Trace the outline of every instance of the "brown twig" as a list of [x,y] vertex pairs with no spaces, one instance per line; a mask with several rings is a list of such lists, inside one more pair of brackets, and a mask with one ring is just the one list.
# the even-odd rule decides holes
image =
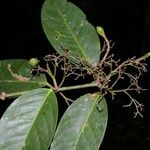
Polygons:
[[[136,59],[135,57],[128,59],[125,61],[121,63],[120,60],[115,60],[113,54],[109,55],[109,52],[111,48],[110,43],[107,39],[105,36],[105,39],[106,43],[103,47],[103,52],[105,53],[102,59],[98,62],[96,66],[89,66],[84,60],[80,59],[78,63],[74,63],[74,62],[68,60],[67,55],[68,54],[58,55],[48,55],[44,58],[47,63],[47,69],[42,70],[41,68],[38,68],[42,71],[44,71],[50,75],[53,81],[55,91],[60,93],[60,94],[65,100],[68,105],[68,98],[58,89],[68,90],[73,89],[75,89],[70,87],[64,88],[62,86],[65,81],[65,79],[72,75],[73,75],[75,80],[76,80],[81,77],[85,77],[86,75],[93,76],[94,82],[94,87],[97,86],[102,94],[105,92],[106,93],[110,93],[112,97],[112,100],[117,93],[123,93],[127,95],[131,100],[130,104],[125,106],[130,106],[134,104],[136,109],[135,116],[139,115],[142,116],[141,111],[143,110],[142,107],[143,105],[133,98],[129,92],[133,92],[134,91],[139,93],[145,89],[141,88],[139,85],[138,81],[143,72],[146,72],[146,64],[140,62],[144,60],[143,59],[147,58],[147,55],[143,57]],[[56,76],[57,69],[61,69],[63,72],[63,77],[58,87],[57,85],[56,78],[55,74]],[[128,78],[128,86],[121,89],[116,89],[117,85],[120,81],[121,80]],[[52,65],[54,69],[53,76],[50,69],[49,64],[53,64]],[[80,84],[78,87],[78,85],[74,87],[80,88]],[[89,85],[89,83],[87,87],[91,87]],[[131,71],[134,70],[136,71]],[[134,73],[137,72],[136,74]]]

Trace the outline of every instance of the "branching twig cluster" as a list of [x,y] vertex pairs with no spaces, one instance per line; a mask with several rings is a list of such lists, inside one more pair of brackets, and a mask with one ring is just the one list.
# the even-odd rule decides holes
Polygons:
[[[63,93],[63,91],[75,89],[85,88],[92,87],[98,87],[99,91],[104,95],[108,93],[111,94],[112,100],[119,93],[124,93],[130,100],[129,104],[123,106],[126,107],[135,106],[135,118],[138,114],[142,117],[143,104],[142,104],[132,96],[132,92],[136,92],[139,93],[145,89],[141,88],[138,81],[142,74],[142,73],[147,71],[146,67],[146,63],[143,62],[146,58],[150,56],[150,53],[146,54],[138,59],[135,57],[126,60],[126,61],[122,62],[119,60],[115,60],[113,54],[110,54],[110,51],[113,45],[104,35],[105,42],[103,48],[101,52],[101,56],[100,61],[93,65],[91,65],[84,60],[84,58],[79,59],[78,62],[72,61],[67,58],[71,55],[69,51],[64,49],[64,54],[60,55],[61,54],[50,54],[44,57],[46,64],[46,69],[38,65],[32,69],[34,70],[32,71],[43,72],[49,75],[51,79],[53,84],[48,84],[54,91],[59,93],[65,100],[68,105],[72,100],[66,97]],[[66,79],[72,75],[75,81],[81,77],[84,79],[85,76],[90,76],[93,78],[93,82],[80,85],[71,86],[67,87],[62,87]],[[13,72],[11,69],[11,65],[8,65],[8,69],[13,77],[16,79],[24,82],[30,80],[30,78],[26,78]],[[5,93],[0,93],[0,99],[5,99],[5,97],[9,97],[9,95],[5,95]],[[118,85],[124,80],[125,84],[121,84],[121,89]],[[58,74],[58,70],[61,70],[61,74],[62,75]],[[58,84],[57,77],[61,78]]]
[[[100,76],[97,72],[96,80],[97,78],[100,83],[100,87],[101,91],[104,90],[110,93],[112,97],[113,100],[114,98],[114,96],[118,93],[123,93],[127,95],[130,99],[131,100],[130,104],[125,106],[126,107],[130,107],[128,106],[134,105],[136,109],[135,116],[135,117],[138,115],[142,116],[141,112],[143,109],[143,105],[141,104],[135,99],[131,96],[131,92],[135,91],[136,92],[140,93],[144,89],[140,87],[138,81],[143,72],[146,72],[146,64],[141,62],[137,59],[134,57],[125,61],[121,63],[119,62],[121,61],[114,61],[113,56],[113,55],[107,57],[106,58],[103,63],[104,64],[99,63],[97,69],[95,70],[101,70],[101,73]],[[124,88],[122,83],[122,89],[116,89],[117,85],[120,81],[121,80],[122,80],[124,79],[126,83],[128,83],[129,84],[125,87]],[[100,78],[100,82],[99,80]],[[104,82],[101,82],[102,81]]]
[[[38,65],[32,69],[34,70],[32,71],[43,72],[49,75],[51,79],[53,84],[48,84],[54,91],[59,93],[65,100],[68,105],[70,100],[72,103],[72,100],[66,97],[63,93],[63,91],[68,90],[84,88],[93,87],[98,87],[101,94],[105,94],[110,93],[113,100],[117,93],[124,93],[130,100],[129,104],[123,107],[127,107],[134,106],[136,111],[135,112],[135,118],[138,114],[142,117],[143,104],[139,103],[136,99],[133,98],[132,93],[133,91],[139,93],[146,89],[140,88],[138,81],[142,74],[142,73],[147,71],[146,67],[146,63],[142,62],[148,57],[150,57],[150,53],[146,54],[138,59],[135,57],[126,60],[126,61],[122,62],[119,60],[115,60],[113,54],[110,54],[110,51],[113,45],[107,38],[104,33],[102,35],[104,39],[104,45],[102,49],[99,62],[93,65],[90,64],[85,61],[84,58],[79,58],[78,62],[76,61],[72,61],[69,59],[71,54],[69,50],[62,48],[65,52],[62,54],[50,54],[44,57],[44,61],[46,62],[46,69]],[[93,78],[93,82],[80,85],[71,86],[67,87],[62,87],[64,83],[66,78],[71,77],[69,76],[73,75],[75,81],[81,77],[84,79],[85,76],[90,76]],[[25,82],[32,79],[31,78],[27,78],[17,74],[12,71],[10,63],[8,69],[11,75],[17,80],[23,81]],[[14,95],[7,95],[3,91],[0,94],[0,99],[4,100],[5,98]],[[58,74],[57,70],[61,70],[62,77],[59,73],[59,78],[61,77],[59,84],[57,80]],[[123,79],[127,85],[121,84],[121,90],[118,86]],[[18,93],[18,95],[20,94],[22,93]]]
[[[38,70],[43,72],[47,72],[52,78],[54,85],[53,89],[57,92],[60,89],[64,82],[66,78],[72,75],[74,76],[75,80],[76,80],[80,77],[85,77],[85,75],[88,75],[93,76],[94,81],[93,82],[99,89],[101,93],[110,93],[112,97],[114,100],[114,96],[118,93],[123,93],[128,96],[130,100],[129,104],[124,106],[124,107],[128,107],[134,104],[136,112],[135,113],[135,117],[138,115],[142,116],[141,112],[143,109],[143,104],[141,104],[135,99],[131,96],[131,92],[135,91],[135,92],[139,93],[144,89],[139,86],[138,80],[142,74],[142,72],[146,72],[146,65],[147,64],[140,62],[146,58],[145,56],[144,56],[138,59],[134,57],[126,60],[127,61],[121,62],[119,61],[121,60],[115,60],[113,54],[109,55],[110,50],[112,46],[110,46],[110,42],[107,41],[104,45],[102,52],[104,55],[102,59],[98,62],[96,66],[89,66],[86,62],[81,59],[80,59],[78,63],[70,62],[67,58],[69,52],[68,51],[63,54],[64,55],[54,54],[45,56],[44,60],[45,60],[47,65],[47,69],[44,69],[38,66]],[[61,81],[58,86],[57,84],[58,84],[56,80],[55,80],[58,68],[62,70],[63,72],[63,76]],[[124,79],[128,82],[128,86],[121,88],[123,89],[118,89],[116,88],[118,83]],[[70,99],[66,98],[66,97],[61,91],[60,94],[66,101],[69,105],[68,101],[72,101]],[[51,64],[53,66],[53,70],[52,72],[50,68]]]
[[[146,64],[142,62],[141,61],[145,59],[149,55],[146,55],[138,59],[137,59],[134,57],[123,62],[120,62],[120,60],[115,61],[115,60],[113,57],[113,55],[109,55],[110,50],[111,48],[110,44],[107,39],[106,44],[106,46],[104,43],[104,47],[102,52],[104,53],[104,57],[98,62],[97,66],[92,69],[93,73],[93,76],[95,80],[98,84],[98,86],[101,92],[104,91],[111,94],[113,100],[114,98],[114,96],[118,93],[123,93],[127,95],[130,99],[130,103],[129,104],[124,106],[124,107],[128,107],[132,105],[134,105],[136,110],[134,118],[135,117],[138,115],[139,115],[142,117],[141,111],[142,113],[143,108],[143,104],[141,104],[135,99],[131,96],[131,92],[136,91],[134,92],[140,93],[144,89],[140,87],[138,81],[142,74],[142,72],[146,72],[147,71],[146,66]],[[116,89],[118,82],[119,84],[121,79],[122,81],[124,78],[127,83],[128,83],[127,87],[123,87],[123,85],[122,84],[122,89]]]
[[72,75],[74,76],[75,80],[79,79],[80,77],[84,78],[85,76],[85,75],[89,74],[88,71],[89,73],[89,68],[84,61],[80,59],[77,64],[73,62],[68,60],[68,58],[69,52],[65,52],[63,55],[55,54],[50,55],[52,54],[50,54],[46,56],[45,56],[44,60],[45,60],[47,64],[52,65],[54,69],[53,73],[55,77],[56,75],[57,68],[61,69],[63,72],[63,77],[59,87],[61,87],[66,78]]
[[[86,76],[84,75],[89,75],[93,77],[94,81],[93,82],[99,89],[101,93],[110,93],[112,97],[114,100],[114,96],[118,93],[123,93],[127,96],[128,96],[130,100],[129,104],[124,106],[124,107],[128,107],[132,105],[136,106],[135,107],[135,117],[138,115],[142,116],[141,112],[143,109],[143,104],[140,103],[135,99],[131,96],[131,92],[135,91],[135,92],[139,93],[144,89],[139,86],[138,80],[142,74],[142,72],[146,72],[146,64],[142,62],[147,56],[145,55],[137,60],[135,57],[126,60],[126,61],[122,62],[119,60],[115,60],[113,54],[109,54],[111,49],[113,45],[108,40],[105,35],[105,42],[101,53],[102,53],[103,56],[97,64],[93,66],[91,64],[91,66],[81,59],[79,59],[78,63],[72,62],[67,59],[69,54],[69,50],[64,49],[64,53],[63,55],[55,54],[45,56],[44,60],[46,61],[47,65],[47,69],[53,78],[54,82],[54,87],[55,91],[59,91],[59,90],[63,84],[66,78],[72,75],[74,76],[75,80],[76,80],[80,77],[84,78]],[[56,81],[55,81],[57,70],[58,68],[62,70],[63,72],[63,76],[61,81],[58,86]],[[123,89],[117,89],[117,84],[124,79],[128,82],[128,86],[121,88]],[[62,92],[60,94],[67,102],[68,104],[68,98],[65,97]],[[51,64],[53,67],[53,74],[50,68]],[[44,71],[40,68],[37,68],[42,71]]]

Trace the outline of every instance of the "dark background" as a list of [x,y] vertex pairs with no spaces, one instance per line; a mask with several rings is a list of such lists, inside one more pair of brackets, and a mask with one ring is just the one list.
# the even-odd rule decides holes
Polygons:
[[[95,26],[99,25],[104,27],[106,33],[108,38],[112,40],[116,44],[113,48],[114,53],[118,58],[125,59],[129,57],[136,56],[138,57],[145,54],[146,52],[150,51],[150,1],[148,0],[139,1],[135,0],[69,0],[72,2],[84,11],[87,16],[87,19]],[[0,59],[17,58],[23,58],[28,59],[31,57],[35,57],[42,58],[50,52],[54,51],[43,32],[41,24],[40,13],[42,5],[45,0],[1,0],[0,3],[0,47]],[[127,101],[122,94],[113,101],[108,97],[107,102],[108,102],[109,116],[108,125],[106,133],[104,140],[102,144],[101,150],[150,150],[150,104],[149,99],[150,95],[148,90],[140,95],[135,95],[137,99],[141,99],[145,105],[143,115],[145,116],[142,118],[137,117],[135,120],[133,117],[133,109],[131,108],[126,109],[121,106],[126,103]],[[140,81],[141,85],[145,88],[150,89],[150,81],[149,77],[150,73],[148,72],[142,77]],[[0,102],[0,110],[1,116],[4,111],[13,100],[8,100],[4,102]],[[77,94],[80,94],[79,90]],[[64,103],[60,105],[65,105]],[[148,63],[148,59],[146,62]],[[149,64],[148,67],[149,70]]]

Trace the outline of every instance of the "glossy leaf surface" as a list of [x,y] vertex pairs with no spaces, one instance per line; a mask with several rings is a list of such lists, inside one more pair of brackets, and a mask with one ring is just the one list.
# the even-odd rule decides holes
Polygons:
[[107,124],[107,119],[108,115],[106,102],[104,98],[101,98],[101,95],[97,94],[87,94],[81,97],[74,102],[67,110],[61,120],[59,124],[55,134],[54,139],[51,146],[51,150],[98,150],[101,143],[103,139]]
[[60,54],[64,53],[64,50],[68,51],[69,49],[69,55],[71,60],[78,62],[79,59],[86,61],[91,64],[97,63],[99,59],[100,51],[100,44],[98,36],[95,29],[86,19],[86,17],[84,13],[77,7],[73,4],[69,2],[66,2],[66,0],[46,0],[43,6],[42,11],[42,23],[44,31],[45,32],[48,39],[51,43],[57,52],[62,53]]
[[52,90],[48,89],[36,89],[24,94],[15,100],[6,111],[2,117],[0,121],[0,150],[47,150],[52,139],[55,129],[57,121],[58,112],[57,103],[55,95]]

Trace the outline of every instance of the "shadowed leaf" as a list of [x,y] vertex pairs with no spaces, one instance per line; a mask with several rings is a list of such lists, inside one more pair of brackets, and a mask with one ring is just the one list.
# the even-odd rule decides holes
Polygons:
[[24,93],[33,89],[40,88],[38,87],[43,87],[47,85],[47,81],[45,76],[44,74],[40,74],[38,75],[32,76],[31,71],[31,66],[27,60],[19,59],[14,59],[10,60],[4,60],[0,61],[0,94],[5,93],[4,95],[7,94],[7,96],[15,96],[20,95]]

